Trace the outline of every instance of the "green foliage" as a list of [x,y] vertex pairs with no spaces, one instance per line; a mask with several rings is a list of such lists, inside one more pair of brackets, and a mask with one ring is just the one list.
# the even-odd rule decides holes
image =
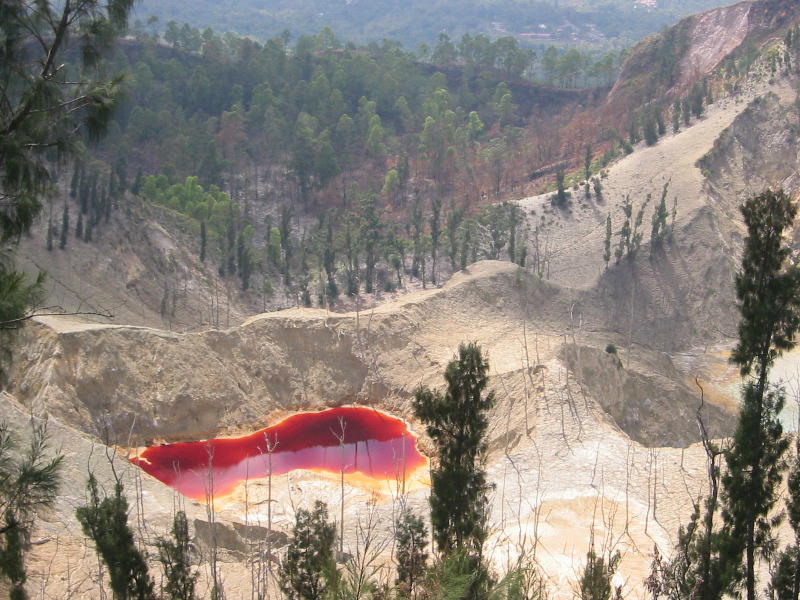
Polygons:
[[587,554],[587,562],[583,569],[578,582],[578,597],[582,600],[611,600],[612,593],[615,593],[615,598],[621,598],[621,591],[618,587],[615,591],[612,585],[612,579],[619,565],[621,558],[620,552],[609,553],[608,557],[598,555],[592,545]]
[[568,207],[570,198],[569,192],[565,191],[565,174],[563,169],[559,169],[556,174],[556,184],[557,190],[555,195],[552,199],[552,204],[560,209],[564,209]]
[[191,549],[188,524],[184,511],[179,511],[174,515],[171,538],[159,538],[157,542],[159,561],[162,565],[165,581],[162,585],[162,591],[166,600],[195,600],[195,587],[198,574],[192,572],[191,561]]
[[[119,92],[119,79],[104,83],[93,68],[102,52],[108,49],[118,31],[123,30],[134,0],[111,0],[102,7],[92,0],[79,0],[68,3],[39,2],[34,5],[14,2],[0,4],[0,35],[3,40],[3,79],[4,100],[0,105],[0,190],[4,198],[0,206],[0,245],[27,231],[40,209],[40,197],[51,185],[50,169],[45,150],[56,149],[61,156],[76,152],[81,130],[96,140],[107,124]],[[79,45],[80,62],[73,67],[79,72],[68,75],[63,68],[64,55],[68,50],[71,33],[81,32]],[[32,36],[41,43],[30,44]]]
[[422,518],[407,508],[401,512],[396,524],[395,537],[397,545],[395,556],[397,563],[397,574],[396,585],[400,595],[404,597],[413,597],[415,586],[420,583],[425,573],[428,556],[427,550],[428,542],[427,530]]
[[732,352],[731,361],[740,367],[742,376],[748,376],[755,367],[755,375],[763,382],[769,369],[779,354],[794,347],[794,335],[800,325],[800,270],[788,264],[791,249],[784,239],[785,232],[791,230],[797,208],[783,191],[768,190],[749,199],[741,208],[748,231],[741,268],[736,278],[736,294],[742,318],[739,327],[739,341]]
[[445,554],[461,551],[480,558],[486,534],[487,494],[490,488],[484,469],[486,450],[487,413],[494,404],[494,393],[483,394],[487,381],[488,364],[476,343],[460,344],[457,356],[448,365],[444,374],[448,387],[444,394],[422,386],[416,390],[413,405],[414,415],[422,421],[437,450],[438,464],[431,472],[432,488],[430,498],[432,527],[437,548]]
[[288,600],[320,600],[325,597],[329,587],[336,582],[336,568],[333,548],[336,535],[335,525],[329,522],[327,506],[322,501],[316,501],[313,510],[299,509],[296,514],[290,542],[280,568],[279,581],[281,590]]
[[432,598],[436,600],[479,600],[491,597],[492,582],[486,567],[479,558],[462,549],[452,551],[440,558],[428,571],[424,585],[423,596]]
[[227,194],[221,191],[217,186],[213,185],[206,189],[201,185],[197,177],[187,177],[183,182],[170,185],[168,178],[164,175],[144,177],[140,193],[142,197],[151,202],[169,208],[194,219],[199,222],[205,222],[210,232],[218,238],[222,238],[229,229],[232,217],[238,216],[238,208],[230,199]]
[[[618,233],[619,241],[615,250],[615,259],[618,264],[626,254],[630,253],[632,234],[632,228],[631,223],[633,207],[632,201],[630,195],[626,195],[622,210],[625,217],[622,227]],[[607,219],[607,226],[609,222]]]
[[155,600],[154,584],[148,572],[145,556],[135,543],[134,536],[128,524],[128,502],[123,493],[123,486],[119,481],[115,483],[113,496],[105,496],[101,499],[96,478],[91,473],[87,482],[88,504],[77,509],[76,516],[85,535],[94,542],[97,554],[107,567],[114,600]]
[[619,352],[618,351],[617,347],[613,344],[610,343],[606,346],[605,351],[606,353],[615,355]]
[[48,458],[49,450],[47,440],[46,422],[35,422],[32,418],[30,446],[20,455],[18,440],[6,423],[0,423],[0,581],[7,581],[11,600],[24,600],[28,597],[24,587],[27,577],[24,564],[25,554],[29,547],[32,530],[39,514],[51,507],[55,501],[60,483],[63,455]]
[[797,546],[793,545],[789,545],[778,553],[773,561],[772,574],[769,586],[770,598],[777,600],[797,600],[800,590],[800,556]]
[[772,530],[777,522],[768,516],[777,500],[777,492],[785,465],[783,455],[788,445],[778,416],[784,404],[784,394],[781,388],[769,389],[768,373],[776,358],[784,351],[794,347],[794,338],[800,324],[800,269],[789,262],[790,249],[784,238],[785,230],[791,231],[797,208],[783,192],[768,190],[747,200],[741,208],[748,231],[740,271],[736,277],[736,294],[740,311],[739,340],[731,355],[731,362],[739,366],[743,377],[754,376],[744,387],[739,421],[731,449],[726,455],[727,470],[722,477],[723,516],[727,537],[720,553],[723,572],[733,572],[732,580],[743,574],[748,600],[755,599],[757,554],[769,554],[772,546]]
[[670,231],[667,222],[667,218],[669,214],[666,205],[666,199],[669,187],[669,181],[663,186],[660,202],[656,207],[652,216],[651,225],[651,257],[655,249],[661,247],[669,235]]
[[[768,553],[772,543],[772,529],[777,523],[768,515],[777,501],[777,495],[785,465],[783,454],[788,446],[778,416],[784,404],[784,397],[781,390],[770,390],[762,394],[757,383],[748,382],[744,387],[739,420],[730,451],[726,455],[727,469],[721,478],[722,488],[723,518],[727,535],[723,542],[720,559],[724,572],[729,569],[735,572],[734,581],[742,574],[749,589],[755,590],[755,560],[757,552]],[[744,554],[744,565],[740,563]]]

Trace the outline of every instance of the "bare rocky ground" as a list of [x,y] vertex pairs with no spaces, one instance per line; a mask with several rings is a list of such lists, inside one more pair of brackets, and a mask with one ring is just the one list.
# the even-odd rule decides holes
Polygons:
[[[259,316],[232,330],[177,335],[144,328],[82,324],[54,318],[44,319],[25,331],[10,396],[4,396],[4,410],[16,411],[20,430],[25,431],[24,411],[48,408],[55,445],[67,456],[68,470],[58,507],[43,525],[33,568],[48,573],[46,597],[61,597],[67,581],[80,597],[100,596],[87,574],[96,573],[96,560],[84,546],[72,514],[83,498],[87,470],[98,469],[100,481],[112,481],[103,436],[114,431],[116,446],[128,447],[157,440],[194,439],[256,428],[294,410],[355,402],[379,407],[409,418],[410,391],[419,383],[440,386],[443,369],[461,340],[476,340],[487,351],[498,404],[491,417],[489,474],[496,486],[492,507],[492,556],[499,568],[522,552],[535,554],[553,587],[566,595],[594,528],[595,542],[625,551],[623,574],[637,590],[655,542],[665,549],[703,480],[704,466],[697,448],[661,447],[669,437],[687,443],[695,438],[691,392],[670,382],[668,357],[643,353],[629,368],[597,346],[597,335],[577,328],[565,329],[564,320],[577,292],[543,283],[509,263],[483,262],[454,277],[443,289],[418,293],[362,314],[335,315],[313,310],[293,310]],[[349,481],[345,493],[346,546],[355,547],[361,525],[374,510],[381,525],[375,535],[388,540],[392,515],[402,500],[425,511],[427,480],[423,472],[403,492],[394,484]],[[287,531],[296,505],[307,506],[319,497],[329,502],[333,516],[340,512],[337,478],[297,472],[273,481],[274,529]],[[144,513],[142,529],[149,540],[166,529],[176,499],[169,489],[118,459],[116,468],[132,498],[141,489],[133,521],[139,523],[138,509]],[[266,524],[266,482],[258,481],[217,503],[217,520],[227,524]],[[246,596],[250,587],[241,536],[230,534],[222,563],[229,595]],[[712,406],[706,417],[721,430],[731,427],[731,414]],[[204,504],[183,500],[192,520],[209,521]],[[644,416],[661,402],[671,406],[657,428]]]
[[[124,482],[132,504],[131,520],[153,552],[155,536],[166,531],[174,507],[185,507],[192,523],[205,586],[208,581],[210,506],[180,498],[124,461],[127,450],[152,442],[197,439],[253,431],[293,412],[343,404],[374,406],[405,418],[421,433],[409,410],[413,390],[419,383],[441,387],[443,369],[463,340],[478,341],[488,354],[497,405],[491,416],[489,475],[496,488],[492,497],[490,556],[500,570],[521,555],[535,556],[555,598],[569,598],[591,540],[598,550],[623,552],[618,580],[632,598],[644,597],[642,586],[655,545],[668,554],[676,532],[705,486],[705,461],[694,420],[699,398],[695,375],[707,391],[704,418],[717,437],[731,433],[735,418],[735,376],[725,362],[737,319],[731,287],[743,231],[735,207],[755,186],[783,184],[796,193],[794,163],[778,167],[791,145],[789,111],[795,96],[793,83],[757,70],[740,96],[716,102],[702,120],[650,148],[640,148],[608,170],[602,201],[574,202],[571,213],[554,212],[545,196],[519,200],[535,226],[544,216],[550,243],[548,282],[509,263],[484,261],[454,276],[441,288],[415,292],[355,313],[294,309],[254,316],[235,327],[179,333],[142,326],[88,323],[59,317],[39,318],[19,335],[8,393],[0,396],[0,411],[25,436],[29,413],[49,415],[53,446],[66,455],[65,480],[56,508],[42,521],[30,563],[33,598],[101,598],[97,560],[81,534],[73,512],[84,500],[85,479],[92,469],[110,491],[115,472]],[[250,598],[252,537],[264,535],[268,481],[258,480],[213,505],[226,596]],[[379,561],[390,562],[392,517],[403,502],[425,511],[428,481],[423,469],[407,486],[348,479],[344,491],[345,551],[355,553],[372,521]],[[619,230],[622,198],[631,193],[635,211],[648,193],[656,199],[666,181],[679,204],[674,242],[651,258],[645,245],[637,258],[604,270],[602,252],[606,213]],[[273,530],[287,532],[296,508],[326,499],[334,516],[341,514],[337,477],[295,471],[272,481]],[[787,356],[777,369],[787,376],[796,371],[800,353]],[[772,151],[758,154],[747,149],[769,141]],[[157,316],[143,313],[129,322],[152,323]],[[605,352],[608,343],[617,345],[618,354]],[[421,435],[422,450],[430,452],[430,443]],[[644,228],[646,243],[649,232],[649,210]],[[756,182],[751,173],[769,173]]]

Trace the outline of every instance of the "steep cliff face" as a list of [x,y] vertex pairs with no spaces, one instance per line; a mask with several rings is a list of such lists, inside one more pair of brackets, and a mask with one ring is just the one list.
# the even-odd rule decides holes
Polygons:
[[797,150],[798,137],[800,133],[800,120],[797,107],[774,93],[769,93],[754,100],[731,125],[716,140],[713,148],[700,160],[699,165],[707,175],[709,191],[718,200],[729,207],[768,187],[781,187],[792,194],[800,190],[800,155]]
[[733,54],[746,52],[750,48],[756,48],[769,39],[782,37],[787,27],[796,23],[800,17],[800,8],[793,0],[748,0],[739,3],[685,18],[674,26],[644,40],[635,47],[622,67],[620,75],[607,99],[607,110],[614,114],[621,114],[652,101],[669,102],[685,94],[695,82],[707,76],[725,59]]
[[[521,356],[526,350],[519,338],[523,329],[548,338],[548,360],[555,360],[558,349],[552,342],[570,326],[565,323],[573,307],[581,303],[582,293],[542,283],[511,264],[488,261],[471,266],[469,273],[459,274],[442,289],[419,293],[363,313],[334,315],[321,310],[295,309],[254,317],[236,329],[180,334],[145,328],[78,324],[58,318],[44,318],[24,331],[15,350],[17,358],[9,390],[19,401],[37,412],[46,411],[79,430],[115,444],[137,446],[159,440],[173,441],[208,438],[220,433],[257,429],[286,413],[356,402],[399,410],[409,417],[408,400],[417,384],[439,385],[442,371],[461,341],[478,340],[489,354],[493,372],[507,375],[512,381],[525,375]],[[679,412],[666,412],[655,426],[660,434],[649,436],[647,426],[622,419],[607,385],[594,386],[591,363],[598,378],[602,369],[595,359],[579,368],[577,375],[623,430],[645,445],[684,445],[697,440],[694,428]],[[641,401],[649,403],[657,384],[631,387],[624,395],[629,408]],[[730,426],[730,418],[721,413],[715,418],[721,426]],[[593,321],[600,318],[587,305],[582,314]],[[572,353],[565,354],[568,366],[576,368]]]

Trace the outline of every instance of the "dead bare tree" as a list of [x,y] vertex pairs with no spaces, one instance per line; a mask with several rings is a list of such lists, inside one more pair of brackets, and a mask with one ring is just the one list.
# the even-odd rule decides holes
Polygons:
[[347,422],[344,417],[339,417],[338,421],[340,429],[339,433],[332,431],[333,434],[339,442],[340,452],[340,531],[339,550],[340,556],[344,556],[344,509],[345,505],[344,498],[345,450],[345,438]]

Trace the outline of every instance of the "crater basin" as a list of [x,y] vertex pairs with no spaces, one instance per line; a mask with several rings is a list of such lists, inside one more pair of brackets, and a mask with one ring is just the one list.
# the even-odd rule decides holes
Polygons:
[[147,447],[130,460],[149,474],[188,497],[198,500],[228,495],[238,486],[248,480],[283,474],[298,469],[339,474],[356,474],[376,480],[405,480],[427,462],[417,449],[416,438],[404,421],[372,408],[360,407],[338,407],[322,411],[295,414],[270,427],[242,437],[158,445]]

